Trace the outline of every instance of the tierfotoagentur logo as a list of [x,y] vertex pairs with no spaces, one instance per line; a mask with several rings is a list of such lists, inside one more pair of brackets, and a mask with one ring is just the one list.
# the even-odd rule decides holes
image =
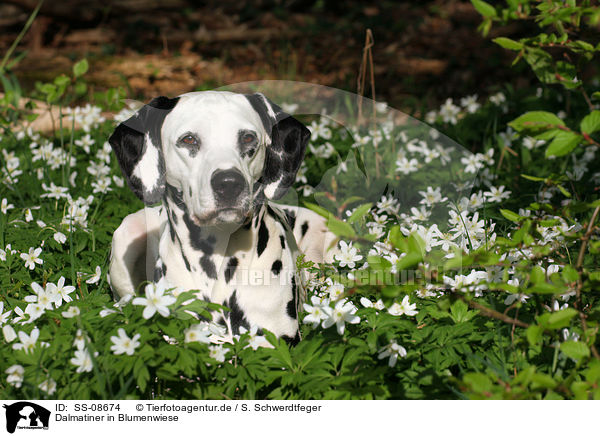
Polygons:
[[48,430],[51,412],[45,408],[34,403],[25,401],[21,401],[8,405],[4,405],[6,417],[6,429],[10,434],[14,433],[16,429],[25,429],[30,430],[41,429]]

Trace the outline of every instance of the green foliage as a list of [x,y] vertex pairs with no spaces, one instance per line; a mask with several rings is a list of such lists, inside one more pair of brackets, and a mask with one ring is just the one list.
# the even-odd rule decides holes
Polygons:
[[[348,169],[333,176],[327,195],[318,192],[305,198],[305,205],[324,217],[351,257],[343,268],[339,257],[330,265],[315,265],[299,257],[298,266],[314,274],[310,292],[300,315],[302,342],[292,347],[269,332],[249,331],[218,345],[220,334],[201,340],[213,312],[224,308],[195,299],[192,291],[177,294],[167,316],[144,317],[144,307],[124,300],[115,306],[106,277],[112,232],[126,215],[143,207],[118,177],[121,171],[113,158],[107,165],[110,191],[99,186],[98,166],[107,151],[102,148],[115,123],[98,118],[84,126],[86,131],[68,129],[70,119],[48,138],[20,127],[32,115],[14,104],[23,94],[14,76],[9,73],[0,76],[6,94],[0,104],[2,144],[0,199],[6,199],[0,218],[0,293],[1,297],[0,398],[133,398],[406,399],[458,398],[487,399],[599,399],[600,257],[600,196],[597,186],[599,112],[592,102],[600,97],[597,85],[582,82],[582,68],[596,57],[597,47],[569,32],[597,24],[599,12],[585,2],[508,2],[506,9],[472,0],[483,17],[482,31],[512,20],[534,20],[541,33],[515,41],[501,35],[493,41],[526,61],[541,82],[540,89],[513,90],[455,118],[436,118],[436,127],[478,153],[474,157],[482,163],[474,182],[475,208],[466,207],[460,196],[446,201],[456,209],[466,208],[448,228],[409,225],[407,205],[421,198],[406,188],[408,179],[417,186],[434,185],[444,168],[436,158],[421,173],[409,176],[377,163],[397,160],[397,149],[380,144],[372,154],[354,154],[353,138],[334,127],[328,140],[336,151],[325,157],[307,153],[304,182],[314,187],[323,182],[322,175],[344,155]],[[85,77],[89,64],[83,60],[75,65],[72,74],[36,86],[35,97],[64,108],[86,95]],[[43,315],[28,324],[15,319],[35,296],[34,281],[45,289],[62,281],[74,287],[69,300],[45,309]],[[343,309],[341,301],[350,308],[344,325],[309,322],[314,308]],[[92,96],[102,110],[121,110],[122,90],[110,90]],[[384,212],[378,198],[397,189],[402,208]],[[29,248],[41,248],[42,265],[23,266]],[[50,182],[68,189],[72,199],[48,197]],[[467,167],[459,160],[449,162],[447,174],[465,174]],[[120,334],[129,337],[132,355],[117,350]],[[441,200],[429,208],[432,219],[448,220],[440,211]],[[37,158],[42,146],[50,148],[60,158]],[[35,330],[40,333],[31,349],[20,347]],[[452,232],[467,234],[465,244],[453,243]],[[383,226],[381,237],[369,231],[378,225]],[[391,131],[392,139],[412,132]],[[508,196],[490,187],[508,187]],[[379,174],[368,174],[363,168],[378,168]],[[570,56],[555,57],[556,47]],[[317,138],[311,145],[324,145],[324,138]]]

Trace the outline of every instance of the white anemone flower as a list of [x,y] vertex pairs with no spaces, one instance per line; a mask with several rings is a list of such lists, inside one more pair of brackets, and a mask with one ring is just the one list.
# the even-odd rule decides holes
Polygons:
[[212,345],[208,347],[209,349],[209,356],[219,362],[223,362],[225,361],[225,357],[227,353],[229,350],[223,347],[223,345]]
[[394,367],[397,361],[398,357],[404,357],[408,354],[406,350],[402,345],[397,344],[395,340],[391,340],[389,344],[379,350],[378,359],[383,359],[389,357],[388,365],[391,367]]
[[329,299],[323,300],[317,296],[313,295],[311,299],[312,306],[304,302],[304,309],[309,313],[304,317],[303,322],[305,324],[312,324],[312,328],[317,328],[323,320],[327,319],[327,315],[324,309],[325,307],[329,307]]
[[114,353],[115,355],[126,354],[130,356],[134,354],[135,350],[141,343],[137,340],[142,336],[138,333],[131,338],[129,338],[127,334],[123,328],[119,328],[117,332],[118,332],[118,336],[111,336],[110,340],[114,343],[110,348]]
[[[87,372],[91,372],[93,368],[93,362],[89,350],[85,349],[79,349],[75,351],[75,357],[71,358],[69,362],[76,366],[77,366],[76,372],[78,373]],[[98,356],[99,352],[95,352],[93,357]]]
[[39,337],[40,331],[36,326],[29,335],[22,331],[18,331],[18,337],[20,341],[19,343],[13,344],[13,350],[22,350],[28,353],[33,350],[36,346],[37,341]]
[[25,301],[31,303],[36,303],[41,306],[45,310],[53,310],[53,304],[56,300],[54,293],[49,290],[47,286],[45,291],[37,282],[32,282],[31,286],[35,293],[35,295],[29,295],[23,298]]
[[339,261],[340,267],[348,266],[350,268],[355,268],[356,264],[355,262],[362,260],[362,256],[357,254],[358,250],[352,246],[352,243],[349,244],[344,241],[340,241],[340,253],[334,256],[335,260]]
[[416,303],[411,304],[409,301],[409,296],[405,295],[401,303],[394,302],[388,309],[389,313],[394,316],[400,316],[404,314],[408,316],[413,316],[417,314],[419,310],[416,310]]
[[15,387],[16,388],[20,388],[24,380],[24,376],[25,370],[23,366],[17,364],[13,365],[6,369],[5,373],[8,374],[7,379],[7,383]]
[[28,253],[21,253],[20,256],[25,262],[25,267],[31,269],[29,270],[34,270],[36,264],[43,264],[43,260],[38,257],[42,253],[42,248],[36,248],[30,247]]
[[145,293],[146,297],[137,297],[131,302],[135,305],[140,305],[145,306],[143,313],[143,317],[147,319],[151,318],[157,311],[162,317],[167,317],[170,312],[168,306],[176,302],[176,298],[171,295],[165,295],[165,288],[161,286],[157,286],[154,282],[145,287]]
[[95,273],[89,278],[86,281],[87,284],[93,284],[97,283],[100,279],[101,275],[101,270],[100,266],[96,266],[95,271]]
[[351,303],[344,299],[339,301],[334,308],[328,307],[324,308],[327,317],[322,323],[323,328],[328,328],[335,324],[339,335],[343,335],[345,328],[345,323],[356,324],[360,322],[360,318],[356,315],[357,308]]
[[64,286],[65,282],[65,278],[61,276],[57,283],[58,284],[48,283],[46,287],[47,292],[56,295],[54,300],[56,307],[60,307],[63,301],[67,303],[71,302],[73,299],[68,295],[75,291],[75,286]]
[[56,391],[57,384],[56,383],[53,379],[49,378],[38,385],[39,389],[45,392],[49,395],[53,395]]

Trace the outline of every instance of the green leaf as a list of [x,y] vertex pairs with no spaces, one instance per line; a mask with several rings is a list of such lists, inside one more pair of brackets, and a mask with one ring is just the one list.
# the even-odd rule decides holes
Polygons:
[[63,74],[61,74],[54,79],[54,84],[56,84],[58,86],[65,86],[69,84],[71,80],[70,78]]
[[328,218],[331,214],[328,210],[322,207],[312,203],[305,202],[304,205],[307,208],[315,212],[321,216],[325,218]]
[[550,375],[541,373],[533,374],[531,380],[533,389],[540,387],[547,388],[551,389],[555,387],[557,383]]
[[477,11],[485,18],[496,17],[497,15],[495,8],[491,5],[481,0],[471,0],[471,2]]
[[49,83],[44,83],[40,88],[41,92],[48,95],[56,91],[56,85]]
[[527,338],[530,345],[536,345],[542,341],[543,328],[538,325],[532,324],[527,328],[526,333]]
[[546,281],[546,277],[544,271],[538,266],[534,266],[536,267],[533,267],[530,274],[530,278],[531,282],[538,284],[539,283],[543,283]]
[[520,132],[526,130],[545,130],[557,126],[564,126],[564,122],[556,115],[545,111],[529,111],[508,123],[512,128]]
[[581,135],[570,131],[560,131],[554,138],[547,148],[545,154],[546,157],[553,156],[563,156],[567,154],[573,150],[582,140]]
[[547,294],[556,294],[564,292],[565,288],[562,286],[558,286],[548,283],[538,283],[528,289],[528,292],[534,293]]
[[513,222],[518,222],[522,219],[519,214],[518,214],[507,209],[500,209],[501,214],[507,219]]
[[492,382],[486,374],[482,373],[467,373],[463,378],[464,382],[471,386],[472,389],[477,392],[488,392],[492,390],[493,386]]
[[73,68],[73,72],[75,77],[80,77],[85,74],[88,70],[89,66],[87,59],[86,60],[85,58],[80,61],[74,64]]
[[469,311],[467,303],[461,300],[457,300],[451,305],[450,310],[452,319],[456,324],[469,321],[479,312],[474,310]]
[[77,95],[82,95],[86,93],[87,89],[87,85],[86,83],[82,81],[78,81],[75,86],[75,91]]
[[557,81],[561,84],[568,89],[573,89],[579,87],[582,83],[576,79],[577,74],[577,70],[575,66],[568,62],[558,61],[556,64],[556,73]]
[[575,41],[571,44],[585,51],[594,51],[594,46],[591,44],[585,41],[581,40],[576,40],[578,41]]
[[572,318],[578,314],[577,310],[571,308],[567,308],[553,313],[548,317],[547,323],[547,327],[553,329],[560,329],[568,326]]
[[396,270],[400,272],[400,271],[407,270],[411,269],[418,265],[418,263],[422,261],[423,257],[420,251],[414,251],[408,253],[398,261],[396,263]]
[[539,182],[545,182],[546,179],[542,177],[530,176],[531,175],[521,174],[521,178],[522,177],[528,180]]
[[492,41],[504,48],[511,50],[520,50],[523,48],[523,44],[520,42],[504,37],[497,37],[499,38],[494,38]]
[[145,363],[142,359],[138,359],[134,366],[134,376],[136,377],[136,381],[141,391],[145,391],[147,384],[150,378],[149,372]]
[[540,140],[548,141],[554,138],[557,134],[561,132],[562,130],[558,128],[553,128],[551,129],[534,135],[534,138]]
[[555,73],[552,56],[541,48],[527,46],[523,57],[530,66],[540,81],[544,83],[557,83],[558,81]]
[[366,203],[356,208],[356,209],[352,214],[347,220],[348,223],[353,223],[360,220],[362,218],[368,213],[372,206],[372,203]]
[[391,266],[391,262],[388,260],[382,257],[378,256],[368,256],[367,259],[369,266],[375,271],[383,271],[388,270]]
[[560,346],[560,350],[566,355],[571,358],[575,360],[579,360],[586,357],[590,357],[590,351],[588,347],[585,343],[578,341],[565,341]]
[[576,282],[579,278],[579,274],[575,268],[574,268],[570,265],[565,265],[562,271],[562,276],[564,280],[568,283]]
[[590,134],[600,130],[600,110],[594,110],[589,114],[581,121],[580,128],[582,133]]
[[353,228],[349,223],[342,221],[338,219],[332,215],[330,215],[327,224],[330,230],[336,235],[342,237],[354,237],[356,234]]
[[556,186],[561,192],[565,197],[570,198],[572,196],[570,192],[565,189],[562,185],[558,184],[556,184]]

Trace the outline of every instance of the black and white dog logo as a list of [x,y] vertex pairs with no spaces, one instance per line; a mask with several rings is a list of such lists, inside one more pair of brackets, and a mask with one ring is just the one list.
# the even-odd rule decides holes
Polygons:
[[48,429],[51,412],[43,407],[31,402],[22,401],[8,405],[4,405],[6,416],[6,428],[9,433],[14,433],[17,428],[22,429]]

